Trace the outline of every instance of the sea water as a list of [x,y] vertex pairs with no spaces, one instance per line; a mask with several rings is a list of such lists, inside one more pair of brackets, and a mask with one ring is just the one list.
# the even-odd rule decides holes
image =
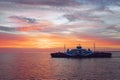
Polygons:
[[113,54],[112,56],[114,57],[110,58],[99,58],[81,59],[61,58],[51,58],[50,53],[50,52],[23,52],[18,53],[14,52],[10,52],[8,53],[0,53],[0,80],[120,80],[120,52],[112,53]]

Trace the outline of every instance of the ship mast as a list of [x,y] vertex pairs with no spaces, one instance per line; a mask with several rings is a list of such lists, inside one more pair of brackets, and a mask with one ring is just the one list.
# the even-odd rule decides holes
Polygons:
[[66,47],[64,43],[64,53],[66,51]]

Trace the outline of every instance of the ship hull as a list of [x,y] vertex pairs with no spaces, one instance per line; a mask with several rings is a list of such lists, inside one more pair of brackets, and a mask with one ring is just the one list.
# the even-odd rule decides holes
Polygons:
[[99,52],[95,52],[92,54],[84,56],[80,55],[77,55],[73,56],[67,55],[61,52],[57,52],[55,53],[51,53],[51,57],[56,58],[111,58],[112,54],[111,53]]

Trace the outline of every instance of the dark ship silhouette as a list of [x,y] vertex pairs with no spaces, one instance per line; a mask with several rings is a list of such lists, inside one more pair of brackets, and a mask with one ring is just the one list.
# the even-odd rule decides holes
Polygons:
[[51,53],[51,57],[56,58],[111,58],[112,54],[108,52],[101,52],[93,51],[89,49],[88,50],[84,49],[79,45],[80,46],[78,46],[74,49],[69,50],[68,48],[67,50],[63,52],[59,52]]

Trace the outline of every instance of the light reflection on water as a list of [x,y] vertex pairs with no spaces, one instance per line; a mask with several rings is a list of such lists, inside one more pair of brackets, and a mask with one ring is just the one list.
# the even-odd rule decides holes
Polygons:
[[120,75],[120,57],[116,57],[116,55],[112,58],[102,58],[94,59],[96,58],[86,59],[77,59],[55,58],[51,58],[49,54],[50,53],[16,53],[12,53],[10,54],[0,54],[0,80],[33,80],[48,79],[54,80],[58,79],[73,80],[88,80],[119,80],[120,78],[119,73]]

